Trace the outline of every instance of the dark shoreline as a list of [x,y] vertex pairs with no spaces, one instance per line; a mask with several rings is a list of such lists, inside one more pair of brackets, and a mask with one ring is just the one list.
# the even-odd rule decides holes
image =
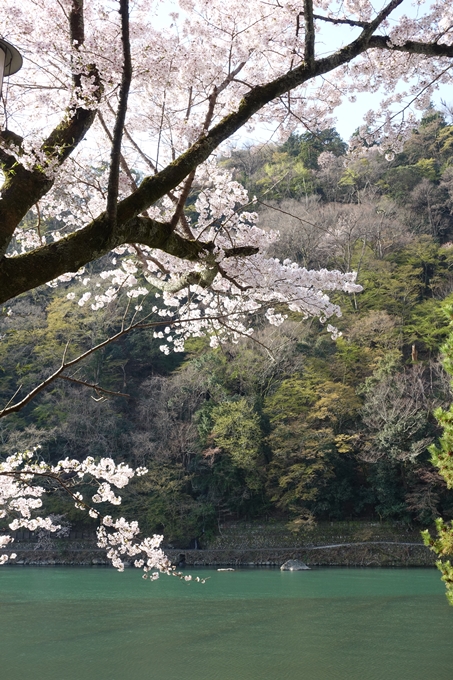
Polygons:
[[[313,527],[297,533],[290,531],[286,522],[271,521],[229,522],[219,526],[219,533],[210,540],[194,539],[190,548],[164,544],[163,549],[174,565],[217,567],[279,567],[288,559],[298,559],[310,566],[381,567],[433,567],[437,557],[422,542],[419,528],[388,522],[360,521],[344,522],[320,522]],[[95,535],[91,532],[73,531],[67,538],[52,540],[45,545],[39,545],[31,532],[13,532],[15,540],[4,552],[17,554],[16,565],[65,565],[80,566],[109,564],[104,550],[97,547]],[[203,549],[194,549],[199,542]]]
[[[428,548],[421,543],[382,541],[361,542],[327,545],[309,545],[294,547],[274,548],[232,548],[199,550],[187,549],[167,549],[165,552],[175,565],[183,561],[188,566],[238,567],[249,566],[278,567],[289,559],[298,559],[310,566],[405,567],[430,567],[435,565],[436,557]],[[18,558],[9,564],[26,565],[63,565],[80,566],[109,564],[104,551],[93,546],[83,548],[72,548],[66,545],[55,550],[38,550],[18,544],[14,547]]]

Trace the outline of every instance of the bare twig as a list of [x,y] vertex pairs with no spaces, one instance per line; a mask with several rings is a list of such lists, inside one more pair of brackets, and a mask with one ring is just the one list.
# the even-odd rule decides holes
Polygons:
[[[134,192],[138,187],[134,177],[132,174],[123,154],[122,155],[121,150],[119,156],[121,168],[128,178],[132,189]],[[100,110],[98,110],[97,115],[103,129],[111,144],[113,145],[113,136],[108,127],[102,114]]]
[[41,245],[43,245],[43,241],[41,231],[41,214],[39,205],[38,201],[35,205],[37,212],[37,223],[35,227],[37,230],[39,238]]
[[[263,206],[289,216],[301,222],[309,225],[315,228],[319,228],[318,225],[310,221],[300,217],[294,214],[284,210],[279,207],[268,204],[256,198],[256,202]],[[328,234],[331,233],[326,230]]]
[[33,389],[20,401],[15,404],[5,406],[0,412],[0,418],[4,417],[11,414],[19,411],[29,403],[38,394],[61,376],[64,370],[78,363],[98,350],[117,340],[133,328],[129,326],[73,359],[66,362],[66,355],[68,343],[66,344],[62,360],[60,367]]
[[[69,376],[62,375],[64,371],[80,362],[97,351],[116,341],[135,330],[146,330],[163,326],[175,326],[183,324],[187,324],[187,320],[181,319],[167,319],[155,322],[149,322],[146,320],[150,315],[139,320],[134,321],[127,326],[123,323],[120,331],[69,361],[64,361],[69,343],[66,343],[62,361],[60,367],[28,393],[23,399],[16,403],[11,405],[11,403],[20,390],[20,386],[5,407],[0,412],[0,419],[12,414],[18,412],[34,399],[37,395],[55,381],[60,378],[71,380]],[[232,312],[220,315],[202,316],[191,319],[191,321],[217,321],[228,318],[237,314]],[[86,385],[107,393],[108,391],[91,384]],[[112,393],[120,396],[129,397],[130,395],[119,393]],[[77,382],[73,378],[72,382]],[[82,385],[84,381],[79,381]]]
[[271,360],[275,363],[275,358],[270,348],[266,346],[266,345],[255,338],[252,339],[248,334],[239,330],[235,328],[231,328],[228,324],[223,321],[219,321],[220,325],[230,331],[248,339],[251,339],[265,350]]
[[369,22],[365,22],[353,20],[342,18],[337,18],[322,16],[324,15],[313,14],[313,18],[319,20],[335,24],[342,24],[349,25],[355,27],[366,28],[369,24]]
[[[124,134],[130,143],[153,172],[157,173],[157,168],[149,158],[142,150],[131,136],[126,127],[124,127]],[[191,230],[187,219],[184,214],[183,210],[184,204],[182,204],[182,209],[178,210],[179,218],[175,220],[175,214],[173,217],[171,223],[175,222],[175,228],[179,219],[184,235],[189,239],[194,240],[194,235]],[[133,190],[137,190],[137,185],[135,179],[130,171],[129,167],[125,160],[123,155],[121,153],[121,167],[129,179]],[[112,142],[112,136],[99,110],[98,116],[102,126],[108,137]],[[169,192],[168,195],[173,202],[178,206],[180,200],[173,192]],[[113,114],[113,110],[110,104],[108,105]],[[188,186],[187,195],[190,191],[190,186]],[[146,210],[142,214],[148,214]]]
[[65,375],[59,375],[58,378],[63,379],[70,382],[92,388],[98,393],[103,393],[115,396],[119,396],[127,398],[131,398],[131,395],[125,393],[114,391],[108,390],[99,386],[100,385],[91,383]]
[[153,262],[159,269],[163,274],[168,275],[170,274],[170,271],[164,267],[160,261],[156,258],[148,254],[146,256],[140,248],[135,244],[131,247],[133,247],[137,255],[139,262],[139,264],[144,272],[148,270],[148,261]]
[[18,395],[22,388],[22,384],[21,386],[20,384],[16,391],[9,400],[4,408],[2,412],[0,412],[0,418],[2,414],[9,406],[14,400],[17,395]]
[[[208,130],[214,115],[215,105],[219,95],[232,81],[235,77],[242,69],[246,62],[244,61],[239,64],[224,80],[218,87],[214,86],[213,90],[208,99],[209,103],[203,126],[203,135]],[[170,222],[172,229],[175,229],[183,214],[184,207],[192,187],[196,172],[194,168],[187,177],[184,183],[183,189],[177,202],[175,212]],[[183,229],[187,235],[191,235],[194,238],[186,219],[183,222]]]
[[176,209],[170,221],[171,227],[173,231],[176,227],[183,213],[186,201],[189,195],[196,174],[196,170],[194,168],[189,174],[184,184],[184,186],[176,205]]
[[[126,126],[125,125],[123,131],[125,136],[137,152],[152,171],[155,175],[158,171],[156,165],[152,161],[143,151],[135,141],[130,134]],[[113,109],[109,102],[106,102],[111,112],[114,113]]]
[[[203,134],[208,130],[214,115],[215,105],[219,95],[232,81],[237,74],[241,71],[246,62],[241,62],[236,69],[233,70],[218,87],[214,86],[213,90],[208,100],[209,104],[203,126]],[[179,221],[183,214],[184,207],[192,187],[196,172],[196,169],[193,169],[186,178],[181,194],[177,202],[175,212],[170,222],[172,229],[175,229]],[[183,228],[191,233],[186,219]]]

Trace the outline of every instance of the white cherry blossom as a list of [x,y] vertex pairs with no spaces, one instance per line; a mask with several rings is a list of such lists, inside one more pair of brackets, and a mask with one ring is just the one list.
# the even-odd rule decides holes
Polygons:
[[[146,468],[140,467],[135,470],[123,463],[116,463],[110,458],[101,458],[98,462],[89,456],[82,462],[66,458],[53,466],[38,460],[39,452],[39,448],[23,453],[16,453],[0,463],[0,518],[8,518],[11,531],[25,528],[31,531],[40,529],[55,533],[61,526],[54,524],[51,517],[41,517],[35,513],[42,505],[42,498],[48,489],[36,482],[42,480],[52,487],[62,487],[72,498],[77,509],[89,511],[90,516],[99,520],[100,525],[97,531],[98,546],[107,549],[107,556],[118,570],[123,571],[125,558],[134,558],[134,565],[144,570],[144,576],[154,579],[159,572],[175,574],[173,567],[160,547],[163,537],[157,535],[147,538],[139,538],[140,530],[137,521],[127,522],[124,518],[114,519],[109,515],[104,515],[84,500],[80,492],[73,487],[76,482],[88,481],[98,486],[90,502],[117,505],[121,504],[121,497],[114,492],[112,488],[120,489],[125,487],[134,476],[141,476],[147,473]],[[15,540],[10,536],[0,536],[0,549],[4,549]],[[0,565],[17,556],[13,553],[3,553],[0,557]],[[150,570],[156,570],[149,576]]]

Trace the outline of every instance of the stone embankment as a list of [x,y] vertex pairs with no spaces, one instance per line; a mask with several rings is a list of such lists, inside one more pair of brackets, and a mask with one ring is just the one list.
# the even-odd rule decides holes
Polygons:
[[[264,566],[279,566],[289,559],[300,560],[310,566],[385,566],[389,567],[402,566],[433,566],[435,562],[435,555],[423,545],[419,530],[395,524],[375,522],[326,522],[295,532],[283,522],[230,523],[220,528],[219,534],[203,551],[189,550],[179,552],[184,554],[186,563],[190,565],[208,565],[231,566],[247,565]],[[168,551],[172,559],[177,560],[180,556]]]
[[183,554],[185,564],[195,566],[266,566],[279,567],[288,560],[299,560],[311,567],[322,566],[360,566],[389,567],[434,566],[436,557],[421,543],[373,542],[363,543],[351,543],[317,546],[307,546],[299,548],[287,548],[208,550],[166,550],[169,557],[176,563],[180,562]]
[[[436,556],[422,544],[419,531],[391,524],[356,522],[332,523],[321,523],[312,529],[296,533],[291,532],[284,523],[230,523],[221,527],[219,535],[200,549],[186,549],[167,546],[166,552],[174,564],[184,563],[188,566],[261,566],[278,567],[288,560],[300,560],[311,567],[322,566],[354,566],[387,567],[434,566]],[[14,551],[17,555],[16,565],[100,565],[109,564],[104,551],[97,548],[93,536],[75,537],[53,541],[51,545],[40,547],[23,533],[16,536]]]

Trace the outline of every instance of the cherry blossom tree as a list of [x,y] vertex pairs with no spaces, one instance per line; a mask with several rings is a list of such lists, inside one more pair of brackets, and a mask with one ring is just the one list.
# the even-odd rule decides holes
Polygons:
[[[210,291],[220,299],[237,295],[250,303],[289,300],[309,314],[329,315],[335,310],[319,297],[320,289],[348,288],[353,279],[323,272],[315,275],[264,259],[263,252],[273,236],[258,230],[255,213],[244,211],[249,197],[215,162],[216,150],[243,127],[272,120],[286,136],[298,124],[314,130],[331,116],[343,97],[362,91],[375,91],[383,84],[388,95],[386,103],[404,100],[404,92],[394,92],[400,79],[408,83],[408,94],[424,108],[436,84],[450,81],[453,13],[450,2],[438,1],[428,11],[416,1],[417,13],[408,0],[392,0],[376,12],[367,0],[347,3],[279,0],[222,3],[199,0],[183,0],[162,29],[155,28],[161,3],[150,0],[111,2],[78,0],[5,2],[3,34],[23,50],[25,66],[10,82],[6,94],[0,156],[4,179],[0,204],[0,302],[61,277],[68,278],[92,261],[118,249],[134,258],[128,269],[115,271],[108,299],[119,285],[134,285],[135,266],[169,295],[186,296],[188,286]],[[372,113],[367,120],[367,134],[379,131],[390,151],[401,141],[408,109],[404,121],[387,111],[380,126]],[[323,28],[327,25],[336,28],[341,37],[335,50],[323,44]],[[197,220],[190,220],[183,211],[190,193],[197,190]],[[38,225],[51,217],[63,226],[44,236]],[[38,224],[23,220],[31,213]]]
[[[100,309],[125,291],[140,313],[140,299],[151,289],[160,291],[165,305],[157,310],[169,323],[156,331],[165,352],[182,350],[187,335],[209,334],[212,344],[250,333],[246,316],[263,308],[269,321],[278,325],[284,318],[283,308],[325,320],[341,311],[329,300],[328,291],[356,292],[355,273],[311,271],[266,256],[266,250],[278,234],[260,229],[251,198],[218,162],[218,155],[227,154],[226,142],[242,131],[271,122],[275,134],[285,137],[299,125],[313,132],[332,123],[333,112],[345,97],[353,101],[356,93],[384,90],[382,110],[368,115],[358,140],[379,139],[381,149],[389,156],[399,148],[414,119],[412,107],[425,108],[435,87],[451,82],[453,47],[453,9],[449,0],[435,0],[431,6],[419,1],[391,0],[377,8],[367,0],[257,0],[220,2],[216,0],[181,0],[165,18],[166,4],[155,0],[49,0],[3,0],[2,36],[19,47],[24,57],[24,68],[4,85],[0,140],[0,163],[3,176],[0,203],[0,304],[43,284],[56,285],[86,278],[85,266],[101,257],[110,259],[102,275],[105,286],[76,298],[74,303]],[[6,511],[20,514],[14,526],[52,527],[46,519],[32,519],[45,489],[36,484],[41,475],[59,485],[69,473],[101,481],[97,496],[112,502],[110,483],[122,487],[133,473],[112,463],[62,461],[55,467],[43,467],[25,454],[17,454],[3,463],[0,472],[0,502]],[[111,546],[113,562],[121,567],[119,554],[135,554],[137,528],[102,519],[99,541]],[[140,544],[147,567],[169,568],[160,554],[154,559],[159,540]]]

